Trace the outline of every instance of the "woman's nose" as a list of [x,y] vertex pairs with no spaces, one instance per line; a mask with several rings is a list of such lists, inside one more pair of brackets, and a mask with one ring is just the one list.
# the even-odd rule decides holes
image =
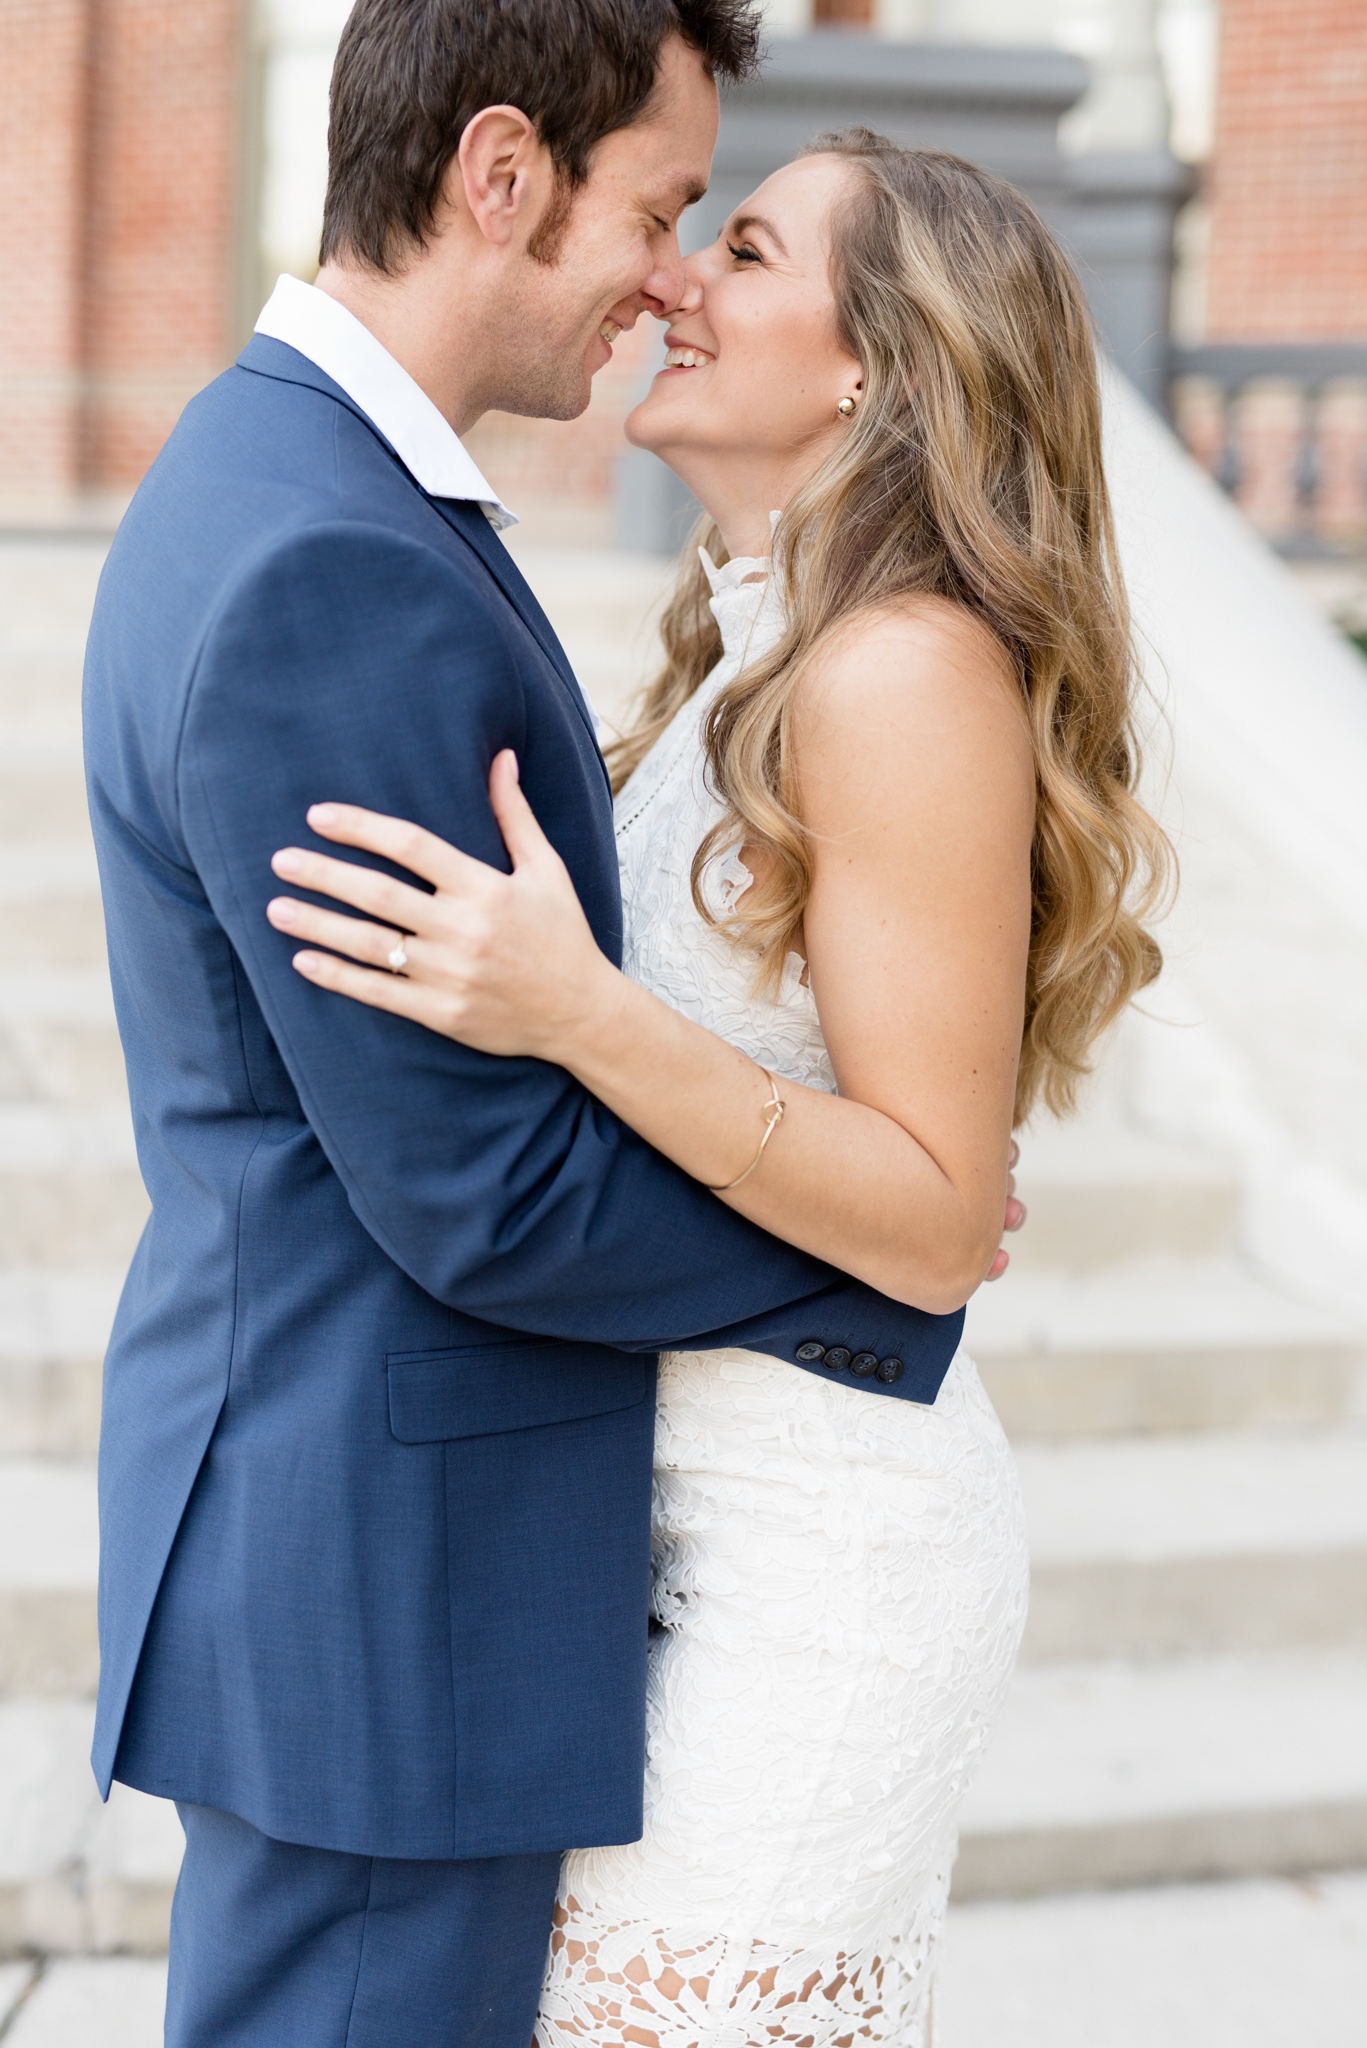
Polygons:
[[694,256],[684,260],[682,283],[677,302],[669,309],[667,317],[696,313],[702,306],[704,294],[703,284],[696,266],[697,260]]

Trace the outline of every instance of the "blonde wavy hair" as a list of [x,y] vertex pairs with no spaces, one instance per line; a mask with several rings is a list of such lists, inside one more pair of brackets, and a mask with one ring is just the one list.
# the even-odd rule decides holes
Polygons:
[[[831,280],[840,345],[863,366],[863,394],[847,437],[791,500],[775,530],[773,573],[783,579],[788,626],[779,643],[723,689],[704,722],[709,777],[727,813],[696,850],[693,898],[707,920],[756,953],[756,987],[775,989],[786,953],[798,942],[812,875],[810,837],[796,811],[791,723],[795,689],[830,637],[853,617],[914,594],[932,593],[966,607],[991,628],[1011,657],[1028,713],[1038,785],[1032,863],[1032,923],[1014,1120],[1022,1122],[1040,1098],[1057,1114],[1070,1108],[1093,1042],[1161,968],[1161,952],[1144,922],[1164,898],[1175,868],[1169,842],[1135,796],[1140,763],[1133,710],[1138,680],[1101,456],[1100,407],[1092,322],[1070,265],[1028,202],[1000,179],[944,152],[901,149],[864,128],[819,137],[805,153],[840,156],[852,174],[827,223]],[[718,529],[705,518],[694,534],[661,627],[666,660],[609,760],[618,788],[723,651],[696,545],[726,560]],[[702,897],[702,873],[713,855],[742,843],[768,850],[772,878],[719,921]]]

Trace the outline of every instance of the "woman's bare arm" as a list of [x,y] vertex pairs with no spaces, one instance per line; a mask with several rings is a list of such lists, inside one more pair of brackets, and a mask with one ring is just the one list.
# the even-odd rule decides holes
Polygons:
[[[755,1174],[720,1198],[767,1229],[900,1300],[937,1313],[957,1308],[987,1274],[1000,1235],[1029,931],[1034,772],[1018,692],[1002,650],[967,614],[937,600],[861,622],[812,677],[797,708],[796,759],[802,815],[813,836],[814,882],[804,924],[809,976],[841,1092],[838,1098],[782,1081],[786,1114]],[[409,931],[407,977],[379,974],[328,954],[302,953],[295,963],[317,984],[411,1017],[489,1052],[533,1054],[564,1066],[649,1142],[709,1186],[720,1187],[750,1163],[763,1130],[764,1077],[747,1057],[625,978],[598,952],[563,868],[519,793],[511,757],[499,757],[490,790],[515,866],[505,877],[412,827],[331,805],[309,814],[319,834],[386,855],[437,885],[434,897],[366,869],[289,848],[274,863],[282,878],[351,903],[384,923],[370,926],[282,898],[270,910],[280,929],[371,962],[387,959],[396,926]]]

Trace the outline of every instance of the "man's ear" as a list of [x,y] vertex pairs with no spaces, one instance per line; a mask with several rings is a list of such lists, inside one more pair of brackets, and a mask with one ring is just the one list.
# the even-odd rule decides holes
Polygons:
[[482,109],[464,128],[445,192],[449,202],[463,203],[486,240],[500,247],[512,241],[519,219],[533,222],[539,219],[554,180],[554,166],[530,119],[516,107],[502,105]]

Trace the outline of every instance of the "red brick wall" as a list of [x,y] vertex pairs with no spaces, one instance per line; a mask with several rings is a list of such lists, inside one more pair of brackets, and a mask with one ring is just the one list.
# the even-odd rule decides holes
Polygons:
[[1223,0],[1216,143],[1210,185],[1212,217],[1207,330],[1212,341],[1367,339],[1367,0]]
[[188,398],[218,373],[232,356],[240,12],[238,0],[97,0],[88,248],[87,362],[91,383],[86,466],[91,480],[120,484],[141,478]]
[[35,482],[58,491],[74,483],[79,471],[80,297],[87,70],[87,0],[0,0],[0,373],[0,492],[7,495]]
[[814,0],[813,21],[817,26],[867,27],[872,25],[874,16],[874,0]]
[[57,494],[85,487],[131,485],[141,477],[187,399],[229,360],[233,341],[240,0],[0,0],[0,266],[6,307],[0,325],[0,495]]

